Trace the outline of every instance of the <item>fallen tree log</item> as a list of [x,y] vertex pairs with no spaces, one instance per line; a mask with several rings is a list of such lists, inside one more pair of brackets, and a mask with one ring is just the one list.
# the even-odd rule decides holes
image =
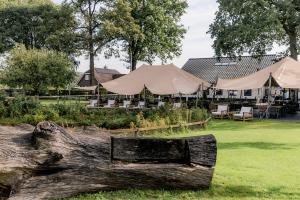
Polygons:
[[66,197],[88,192],[133,188],[166,189],[192,189],[209,188],[212,179],[216,157],[216,139],[211,135],[190,138],[176,139],[111,138],[109,134],[97,130],[81,133],[71,133],[51,122],[41,122],[35,128],[30,126],[14,127],[0,127],[0,199],[20,200],[51,199]]

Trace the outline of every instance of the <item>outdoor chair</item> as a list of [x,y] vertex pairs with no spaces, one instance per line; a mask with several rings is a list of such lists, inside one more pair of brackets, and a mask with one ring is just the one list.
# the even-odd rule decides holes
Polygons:
[[97,107],[98,101],[99,100],[90,100],[88,105],[85,107],[89,108],[93,108]]
[[165,102],[161,101],[159,101],[157,107],[159,108],[164,106],[165,104]]
[[228,112],[229,110],[228,105],[218,105],[217,110],[212,112],[212,114],[211,112],[213,118],[218,118],[223,119],[224,117],[228,117]]
[[261,102],[261,98],[258,97],[256,100],[256,105],[259,105]]
[[182,104],[180,103],[174,103],[173,105],[173,109],[177,109],[181,108]]
[[108,101],[107,105],[104,105],[104,108],[111,108],[115,106],[115,100],[108,100]]
[[233,114],[233,119],[236,120],[242,120],[244,121],[249,120],[253,120],[253,108],[251,107],[242,107],[240,111],[240,112]]
[[124,105],[118,107],[122,108],[129,108],[130,107],[131,101],[125,100],[124,99],[123,104]]
[[280,106],[270,106],[268,109],[268,117],[271,118],[275,118],[277,119],[281,117],[281,111],[282,107]]
[[137,109],[141,109],[145,108],[145,101],[139,101],[137,106],[133,108]]

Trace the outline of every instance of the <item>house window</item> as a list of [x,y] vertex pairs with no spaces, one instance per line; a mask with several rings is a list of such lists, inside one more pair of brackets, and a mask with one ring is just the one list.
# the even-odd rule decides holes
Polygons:
[[90,74],[85,74],[85,80],[88,81],[91,79]]
[[249,96],[247,97],[252,96],[252,90],[244,90],[244,96]]
[[238,91],[236,90],[230,90],[229,92],[229,96],[237,96],[238,95]]
[[223,94],[223,90],[217,90],[216,93],[217,96],[222,96]]

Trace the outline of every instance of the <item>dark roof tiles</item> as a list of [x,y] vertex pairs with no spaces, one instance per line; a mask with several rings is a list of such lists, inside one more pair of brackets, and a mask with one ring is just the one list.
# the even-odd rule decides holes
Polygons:
[[114,69],[100,68],[95,68],[95,69],[97,73],[108,74],[120,74],[120,72],[118,72],[118,71]]
[[216,58],[195,58],[189,59],[182,69],[194,75],[211,83],[216,82],[217,78],[228,79],[237,78],[245,76],[253,73],[266,67],[267,67],[276,62],[276,55],[266,55],[259,60],[254,58],[250,56],[244,56],[240,58],[242,59],[233,60],[228,57]]

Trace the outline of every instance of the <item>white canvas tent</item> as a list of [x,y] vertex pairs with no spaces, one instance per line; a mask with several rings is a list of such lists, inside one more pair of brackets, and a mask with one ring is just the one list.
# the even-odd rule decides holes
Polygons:
[[300,63],[289,57],[286,58],[262,70],[247,76],[241,78],[233,79],[218,79],[216,87],[217,89],[232,90],[240,90],[255,89],[262,88],[265,86],[269,86],[269,81],[271,77],[272,82],[272,86],[275,86],[288,89],[296,89],[300,88]]
[[133,95],[140,94],[144,88],[147,88],[151,93],[159,95],[182,94],[192,94],[197,92],[201,89],[207,89],[210,85],[209,83],[196,77],[191,74],[180,69],[172,64],[168,65],[143,65],[134,71],[126,75],[119,78],[102,84],[104,88],[111,92],[122,95]]

